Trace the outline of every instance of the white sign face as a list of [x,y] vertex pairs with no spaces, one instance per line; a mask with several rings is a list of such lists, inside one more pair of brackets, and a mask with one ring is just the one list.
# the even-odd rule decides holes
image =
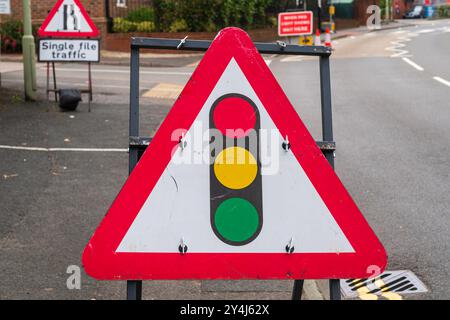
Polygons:
[[[210,169],[209,163],[192,164],[188,160],[192,154],[203,154],[209,152],[209,148],[202,150],[202,144],[197,144],[187,138],[187,147],[182,151],[178,149],[146,201],[117,249],[117,252],[147,252],[160,253],[169,252],[178,246],[181,236],[190,246],[189,252],[206,253],[277,253],[291,241],[298,253],[350,253],[354,250],[324,203],[320,196],[293,154],[289,153],[281,153],[278,174],[271,174],[272,167],[262,167],[262,189],[264,211],[272,214],[266,214],[262,231],[253,242],[242,246],[230,246],[218,239],[210,226],[209,212],[210,208],[210,183],[209,179]],[[275,146],[282,145],[283,138],[237,63],[233,58],[197,117],[197,125],[192,125],[185,137],[196,137],[195,127],[201,123],[206,127],[209,122],[209,112],[214,101],[221,96],[231,93],[243,94],[253,100],[259,110],[261,119],[261,127],[277,133]],[[295,196],[281,195],[279,190],[295,190]]]
[[41,39],[39,42],[39,61],[44,62],[98,62],[100,59],[99,40],[67,39]]
[[10,0],[0,0],[0,14],[11,14],[11,11]]

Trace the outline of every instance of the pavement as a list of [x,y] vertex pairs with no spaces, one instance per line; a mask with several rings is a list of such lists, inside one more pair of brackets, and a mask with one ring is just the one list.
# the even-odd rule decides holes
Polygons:
[[[405,299],[449,299],[450,241],[448,211],[450,204],[449,168],[450,138],[450,71],[448,60],[450,49],[450,20],[415,21],[413,26],[405,26],[373,32],[355,31],[344,38],[335,39],[331,65],[335,139],[337,143],[336,171],[389,253],[389,270],[411,269],[428,287],[429,293],[411,296],[401,295]],[[0,220],[0,269],[2,273],[0,284],[0,299],[86,299],[125,298],[125,283],[95,281],[82,273],[81,290],[68,290],[66,285],[68,265],[80,266],[80,255],[86,243],[127,177],[127,167],[129,71],[127,66],[113,65],[97,65],[93,67],[94,101],[90,114],[85,103],[80,104],[76,112],[60,112],[54,103],[45,101],[45,65],[37,67],[39,103],[22,102],[22,70],[2,61],[0,67],[3,71],[0,99]],[[145,281],[144,286],[144,299],[185,299],[290,299],[292,281],[249,281],[227,282],[203,281]],[[320,139],[321,132],[318,67],[315,58],[274,56],[266,55],[265,60],[314,137]],[[180,66],[162,67],[142,67],[141,72],[141,129],[143,134],[152,135],[195,68],[195,61]],[[86,86],[86,65],[57,64],[58,83],[62,86]],[[307,282],[305,294],[310,299],[321,299],[327,296],[327,289],[323,281]],[[64,148],[60,152],[49,148]]]

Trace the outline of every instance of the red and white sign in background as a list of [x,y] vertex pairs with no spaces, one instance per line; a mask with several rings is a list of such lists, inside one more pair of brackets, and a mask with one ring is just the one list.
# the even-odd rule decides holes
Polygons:
[[279,36],[287,36],[310,35],[313,33],[313,11],[302,11],[300,12],[288,12],[280,13],[278,17],[278,32]]

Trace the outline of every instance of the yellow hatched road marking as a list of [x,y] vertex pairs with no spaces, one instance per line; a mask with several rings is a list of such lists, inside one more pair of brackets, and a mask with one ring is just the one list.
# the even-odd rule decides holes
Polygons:
[[[378,300],[378,296],[375,294],[369,293],[371,290],[366,286],[364,286],[356,290],[361,300]],[[403,300],[403,297],[399,294],[393,292],[387,291],[390,289],[386,288],[383,288],[385,289],[381,289],[381,296],[389,300]],[[378,279],[374,281],[374,283],[378,288],[382,288],[385,284],[383,280],[379,279]],[[353,283],[357,283],[360,279],[355,279],[354,278]]]
[[180,94],[183,88],[183,86],[175,84],[167,83],[158,83],[157,85],[143,94],[143,97],[151,98],[170,99],[176,99]]
[[[378,296],[374,294],[370,294],[369,291],[371,290],[365,286],[362,287],[357,289],[357,292],[361,300],[378,300]],[[353,283],[357,282],[361,279],[357,279],[353,281]]]
[[[389,300],[403,300],[402,296],[398,294],[393,292],[389,292],[387,288],[385,288],[381,290],[381,296]],[[376,284],[378,288],[380,288],[386,284],[380,279],[379,279],[375,282],[375,286]]]
[[185,66],[188,67],[197,67],[201,60],[200,60],[193,62],[188,64],[188,65]]

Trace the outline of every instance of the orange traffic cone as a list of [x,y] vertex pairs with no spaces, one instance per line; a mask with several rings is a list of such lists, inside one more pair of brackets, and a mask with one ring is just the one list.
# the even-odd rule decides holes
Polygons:
[[331,40],[330,30],[327,26],[326,30],[325,41],[325,46],[330,47],[332,47]]
[[320,29],[317,29],[316,32],[314,45],[317,46],[322,46],[321,39]]

